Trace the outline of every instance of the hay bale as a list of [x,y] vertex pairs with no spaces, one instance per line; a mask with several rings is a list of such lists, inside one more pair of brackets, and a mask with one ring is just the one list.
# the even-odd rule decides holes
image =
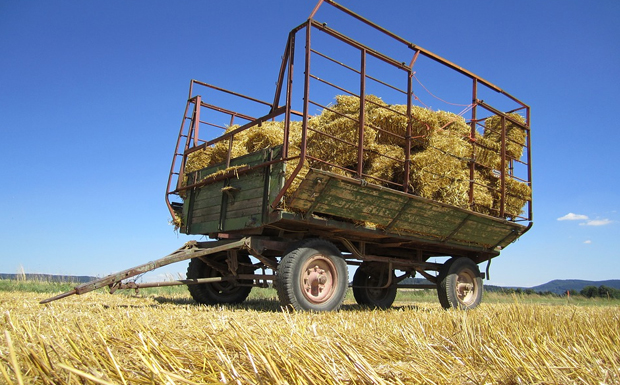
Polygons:
[[[231,159],[239,157],[248,154],[246,145],[248,130],[246,130],[236,134],[233,138],[233,144],[231,150]],[[230,145],[230,140],[222,140],[214,145],[211,157],[211,165],[222,163],[226,161]],[[228,133],[240,127],[241,126],[236,125],[228,127],[224,133]]]
[[185,173],[189,173],[200,170],[210,165],[212,157],[213,149],[212,147],[206,147],[206,148],[190,153],[187,158],[184,170]]
[[[515,218],[521,214],[526,203],[532,199],[532,191],[530,186],[526,183],[517,180],[507,175],[505,180],[506,198],[504,210],[505,216]],[[501,204],[501,194],[500,187],[501,181],[498,173],[494,170],[481,170],[480,173],[486,179],[493,198],[492,211],[492,215],[499,215]]]
[[259,126],[255,126],[247,130],[247,134],[245,134],[245,145],[247,153],[252,153],[260,150],[269,148],[283,143],[284,129],[284,122],[280,121],[266,121]]
[[501,143],[497,142],[491,138],[485,137],[476,132],[475,139],[475,143],[472,147],[473,152],[471,157],[474,158],[475,162],[489,169],[498,169],[501,165]]
[[468,195],[469,185],[469,170],[467,160],[467,156],[469,149],[467,143],[450,131],[440,131],[429,137],[429,143],[426,149],[414,153],[411,157],[412,166],[410,177],[410,182],[414,193],[426,198],[461,207],[467,207],[469,199]]
[[[402,177],[404,170],[405,153],[403,148],[395,145],[383,144],[373,144],[369,149],[369,160],[366,168],[364,172],[371,177],[391,182],[402,183]],[[373,183],[380,183],[382,182],[374,180]],[[401,179],[400,182],[396,179]]]
[[[311,129],[308,133],[307,148],[310,155],[349,169],[356,169],[358,161],[357,149],[359,138],[360,97],[339,94],[336,98],[336,104],[329,107],[332,111],[325,109],[321,114],[310,119],[309,125]],[[376,142],[377,131],[368,125],[373,121],[374,113],[387,105],[379,97],[372,95],[366,95],[365,120],[367,124],[364,128],[363,140],[365,149],[371,146]],[[366,153],[364,163],[367,159]]]
[[529,201],[531,201],[532,195],[531,187],[527,184],[508,177],[505,182],[506,184],[506,195],[505,214],[513,218],[522,214],[525,204]]
[[[345,167],[355,168],[358,161],[358,156],[357,152],[359,133],[359,122],[345,117],[340,117],[332,119],[323,115],[310,119],[309,126],[312,130],[308,130],[307,147],[308,154],[319,159]],[[365,148],[375,143],[376,131],[365,127],[363,138]]]
[[[332,110],[337,111],[335,112],[325,109],[321,114],[324,119],[331,120],[339,118],[343,114],[358,119],[360,112],[360,97],[349,95],[339,95],[335,97],[337,104],[328,106]],[[366,111],[366,117],[378,108],[387,105],[381,98],[373,95],[366,95],[365,99],[366,101],[365,107]]]
[[[526,132],[520,127],[508,120],[506,120],[506,152],[508,156],[514,159],[520,159],[523,154],[526,138]],[[485,124],[484,137],[501,145],[501,131],[502,127],[501,122],[502,120],[500,116],[495,115],[485,120]],[[511,113],[507,115],[524,125],[525,125],[525,119],[519,113]]]
[[301,149],[302,133],[302,129],[303,121],[291,121],[289,129],[289,157],[296,156],[300,155]]
[[494,208],[494,197],[496,193],[497,185],[497,180],[491,176],[490,170],[474,170],[474,176],[473,199],[472,209],[478,212],[491,215],[495,215],[497,212]]
[[471,127],[466,121],[464,117],[451,112],[439,110],[435,112],[437,117],[438,125],[438,129],[449,130],[465,138],[469,138],[471,134]]
[[[402,137],[406,137],[407,127],[408,122],[406,105],[392,105],[388,108],[376,108],[370,116],[370,123],[390,133],[398,135]],[[412,138],[412,148],[423,148],[427,143],[427,139],[439,125],[437,115],[434,111],[417,106],[412,106],[412,128],[411,132]],[[380,144],[397,145],[402,147],[406,147],[406,140],[384,132],[378,132],[376,141]]]

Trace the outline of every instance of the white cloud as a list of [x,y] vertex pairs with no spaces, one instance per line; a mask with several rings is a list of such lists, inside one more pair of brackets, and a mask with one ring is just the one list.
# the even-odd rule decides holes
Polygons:
[[586,240],[585,242],[584,240],[584,244],[590,244],[593,242],[590,240]]
[[608,219],[597,219],[595,220],[588,220],[585,224],[585,225],[590,226],[603,226],[612,223],[612,221]]
[[557,219],[558,221],[571,220],[587,220],[589,219],[588,216],[579,214],[569,213],[564,216]]

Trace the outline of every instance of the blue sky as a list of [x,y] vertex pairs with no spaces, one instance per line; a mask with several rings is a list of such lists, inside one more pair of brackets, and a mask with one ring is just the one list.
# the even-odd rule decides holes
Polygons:
[[[25,272],[100,276],[159,258],[193,238],[174,233],[164,202],[165,185],[190,79],[198,79],[262,99],[271,100],[287,32],[307,18],[316,1],[246,1],[224,2],[190,1],[42,1],[14,2],[3,0],[0,4],[0,139],[1,172],[0,273]],[[534,174],[534,228],[493,261],[489,284],[531,286],[555,279],[620,279],[620,214],[620,181],[616,156],[620,140],[618,117],[620,74],[619,24],[620,2],[562,0],[505,2],[491,1],[445,1],[423,2],[341,0],[344,5],[401,36],[456,63],[499,86],[531,106]],[[325,6],[317,16],[338,29],[338,17]],[[176,265],[168,272],[185,272],[185,265]]]

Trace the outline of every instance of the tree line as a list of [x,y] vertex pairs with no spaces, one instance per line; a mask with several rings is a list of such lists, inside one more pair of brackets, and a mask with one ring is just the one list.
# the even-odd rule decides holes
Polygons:
[[604,286],[606,285],[602,285],[598,287],[594,286],[587,286],[582,289],[579,293],[581,295],[588,298],[594,298],[598,297],[603,298],[609,298],[620,299],[620,290],[612,287]]
[[506,294],[531,295],[552,296],[582,296],[588,298],[597,298],[620,299],[620,289],[602,285],[600,286],[587,286],[579,291],[573,289],[560,294],[550,291],[539,291],[529,288],[494,288],[486,291],[499,292]]

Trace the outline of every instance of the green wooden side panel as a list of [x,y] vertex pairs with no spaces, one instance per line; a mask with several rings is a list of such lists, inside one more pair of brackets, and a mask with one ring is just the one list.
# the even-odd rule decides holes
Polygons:
[[[377,225],[387,226],[397,214],[407,198],[388,194],[384,191],[377,191],[356,186],[337,179],[330,179],[324,182],[317,183],[318,188],[305,189],[306,181],[302,182],[302,186],[297,190],[294,208],[305,211],[328,214],[338,217],[373,223]],[[298,199],[301,204],[297,205]]]
[[[193,190],[184,202],[184,219],[187,225],[184,231],[188,234],[206,234],[223,231],[231,231],[262,226],[266,217],[270,201],[270,196],[275,196],[278,191],[271,191],[282,185],[283,163],[276,163],[269,167],[263,167],[222,180],[207,184]],[[263,150],[231,160],[231,166],[255,166],[280,157],[281,149],[278,147],[273,149]],[[224,165],[216,165],[197,171],[197,181],[207,178],[217,172],[224,169]]]
[[374,224],[386,232],[397,236],[409,234],[424,238],[434,242],[443,242],[449,245],[479,246],[487,249],[499,246],[504,247],[518,237],[518,230],[522,230],[523,226],[429,200],[375,185],[365,185],[355,180],[316,170],[311,170],[296,192],[289,206],[309,214],[321,214]]

